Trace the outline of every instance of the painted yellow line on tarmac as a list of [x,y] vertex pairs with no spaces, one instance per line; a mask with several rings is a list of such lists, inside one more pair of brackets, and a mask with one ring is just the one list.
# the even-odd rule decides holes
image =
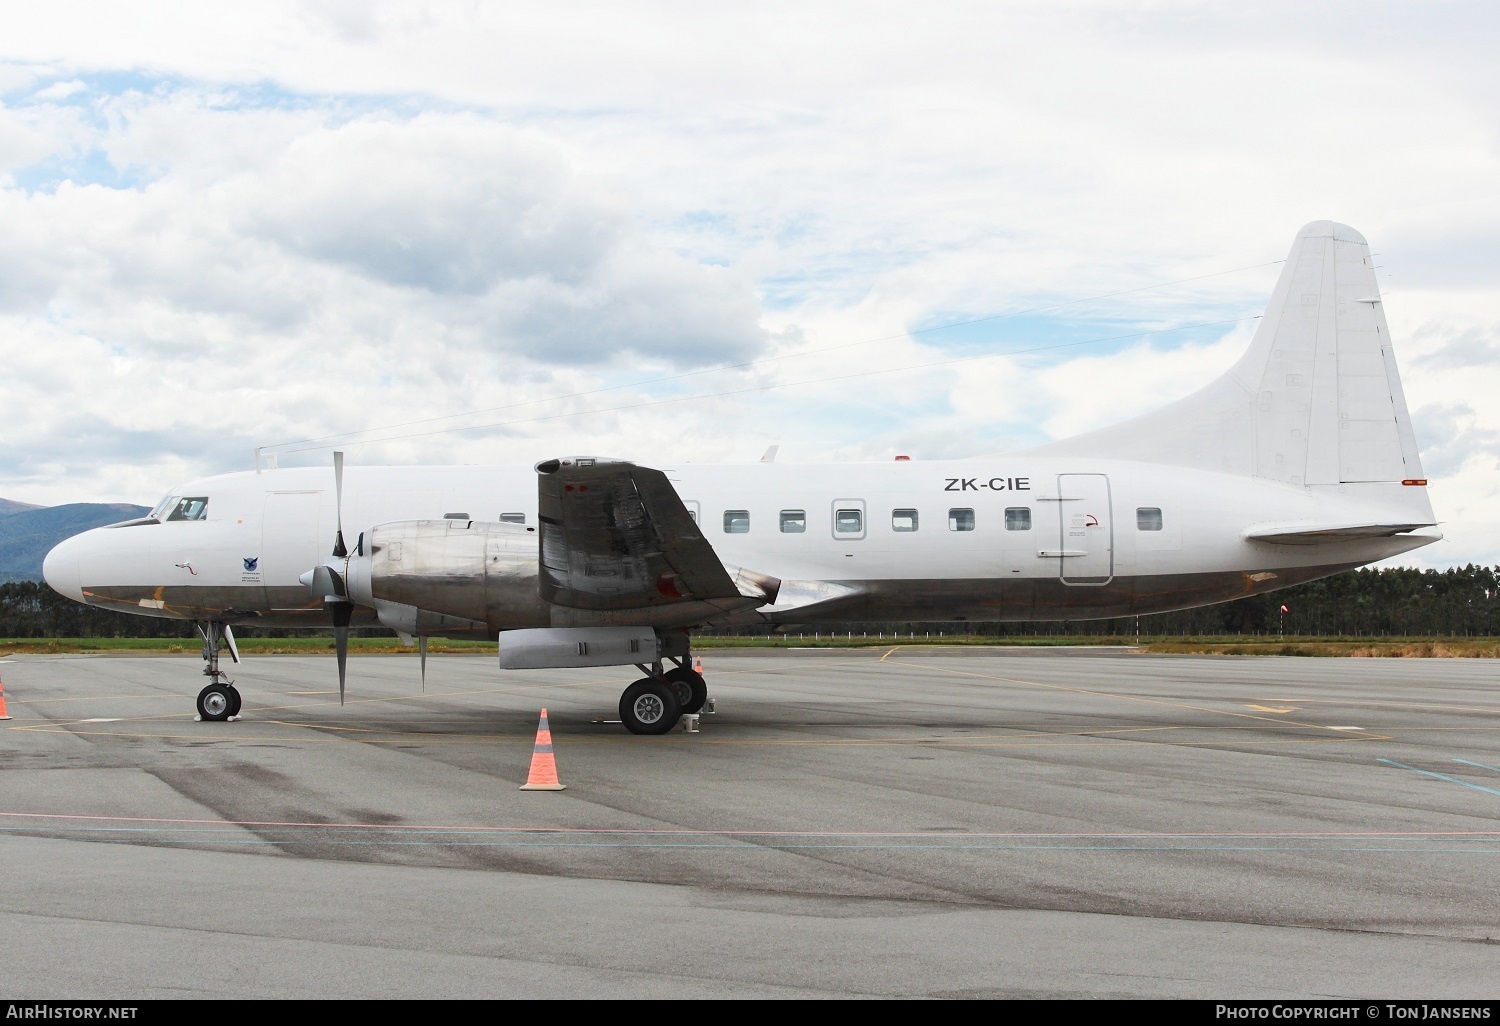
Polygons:
[[1294,725],[1316,730],[1326,730],[1325,725],[1288,720],[1274,719],[1263,716],[1158,699],[1154,699],[1056,684],[1013,678],[943,667],[927,666],[923,665],[918,668],[954,675],[1013,684],[1143,704],[1155,705],[1204,712],[1212,714],[1256,720],[1276,724],[1280,726]]
[[[1381,707],[1422,710],[1473,712],[1494,714],[1500,711],[1500,703],[1488,707],[1458,706],[1427,702],[1403,702],[1371,699],[1363,700],[1352,698],[1324,699],[1307,699],[1299,698],[1280,700],[1306,705],[1322,704],[1331,705]],[[1276,701],[1274,698],[1265,701]]]

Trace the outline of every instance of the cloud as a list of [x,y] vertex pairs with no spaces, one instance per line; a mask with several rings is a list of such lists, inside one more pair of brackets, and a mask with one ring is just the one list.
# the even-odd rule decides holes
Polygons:
[[1431,478],[1450,478],[1458,476],[1469,463],[1477,472],[1500,470],[1500,430],[1482,426],[1474,408],[1466,402],[1445,404],[1431,404],[1415,410],[1412,415],[1414,422],[1421,425],[1421,456],[1424,470]]
[[[65,180],[49,190],[0,189],[0,211],[11,229],[0,238],[0,329],[11,364],[0,398],[29,413],[37,436],[6,466],[14,492],[54,474],[59,453],[73,446],[69,476],[82,477],[135,453],[141,463],[163,446],[185,463],[210,468],[266,442],[392,422],[422,411],[487,407],[501,385],[549,395],[577,367],[686,367],[751,358],[766,344],[751,281],[733,269],[702,264],[654,246],[593,176],[580,172],[552,145],[521,130],[459,114],[310,118],[304,110],[219,110],[204,93],[169,91],[105,101],[115,112],[88,143],[124,165],[154,159],[151,178],[132,188]],[[210,151],[224,141],[239,158],[171,156],[188,145],[171,127],[168,110]],[[88,423],[68,423],[80,406],[58,398],[87,395]]]
[[573,287],[589,279],[629,227],[623,214],[578,191],[573,170],[554,152],[517,133],[467,117],[421,117],[405,122],[363,120],[299,137],[248,180],[240,202],[252,232],[306,258],[336,263],[384,283],[443,293],[482,294],[505,280],[544,279]]
[[[1419,362],[1426,368],[1441,370],[1470,367],[1493,366],[1500,362],[1500,324],[1462,327],[1452,324],[1430,324],[1419,330],[1429,341]],[[1441,339],[1434,344],[1430,339]]]

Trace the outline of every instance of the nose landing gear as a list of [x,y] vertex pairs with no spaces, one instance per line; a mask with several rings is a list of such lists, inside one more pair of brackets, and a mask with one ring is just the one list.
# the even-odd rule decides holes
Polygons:
[[194,624],[203,640],[202,656],[206,665],[202,672],[211,682],[201,690],[196,701],[198,719],[205,721],[224,721],[239,717],[242,702],[240,694],[231,679],[219,667],[220,648],[227,648],[233,662],[239,663],[238,651],[229,624],[217,621],[205,621]]

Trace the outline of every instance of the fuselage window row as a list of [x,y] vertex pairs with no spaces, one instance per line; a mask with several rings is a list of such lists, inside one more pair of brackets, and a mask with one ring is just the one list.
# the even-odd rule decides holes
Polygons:
[[[834,515],[834,533],[840,535],[860,534],[863,530],[863,511],[859,509],[837,509]],[[808,524],[806,510],[785,509],[778,512],[779,532],[790,534],[806,533]],[[904,508],[891,511],[891,530],[895,533],[914,533],[919,529],[920,517],[918,509]],[[1004,528],[1009,531],[1030,531],[1033,525],[1032,510],[1027,507],[1007,507],[1004,513]],[[948,529],[954,532],[973,532],[976,528],[976,514],[973,508],[950,508],[948,512]],[[727,534],[747,534],[750,529],[750,512],[742,509],[723,511],[723,531]],[[1138,513],[1138,524],[1142,530],[1161,530],[1161,510],[1140,509]]]

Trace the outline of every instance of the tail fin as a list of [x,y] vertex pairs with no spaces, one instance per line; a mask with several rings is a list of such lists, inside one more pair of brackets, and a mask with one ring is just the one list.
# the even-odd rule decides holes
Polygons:
[[1038,447],[1032,453],[1137,460],[1233,473],[1304,486],[1399,482],[1424,478],[1397,369],[1366,239],[1347,226],[1322,220],[1305,226],[1298,234],[1248,351],[1223,377],[1190,396],[1118,426]]

